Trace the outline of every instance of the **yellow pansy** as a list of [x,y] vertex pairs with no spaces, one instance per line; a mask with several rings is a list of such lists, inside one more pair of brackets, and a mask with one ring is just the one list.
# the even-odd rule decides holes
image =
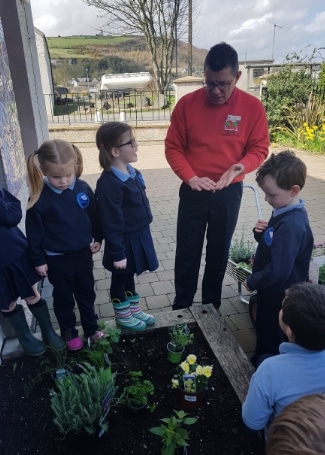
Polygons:
[[181,363],[180,366],[185,373],[188,374],[189,372],[189,368],[190,370],[189,364],[185,361]]
[[197,359],[197,357],[195,355],[191,354],[189,354],[186,359],[189,364],[192,365],[196,363]]
[[213,368],[212,366],[205,366],[202,368],[202,372],[204,376],[208,378],[211,377]]

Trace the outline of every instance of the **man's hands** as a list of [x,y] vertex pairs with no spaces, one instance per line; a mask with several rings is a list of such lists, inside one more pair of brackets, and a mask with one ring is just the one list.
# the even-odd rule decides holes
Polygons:
[[216,184],[214,181],[207,177],[200,177],[194,176],[188,181],[188,185],[190,186],[192,190],[200,191],[204,190],[209,191],[213,191],[213,193],[216,189]]
[[216,184],[216,190],[220,190],[224,188],[229,186],[234,179],[236,177],[244,173],[245,169],[244,165],[240,163],[238,163],[233,165],[221,176],[219,180]]
[[243,174],[245,170],[244,164],[238,163],[231,166],[220,178],[216,183],[208,177],[201,177],[195,176],[190,179],[188,183],[192,190],[199,191],[205,190],[214,192],[218,190],[222,190],[224,188],[229,186],[236,176]]

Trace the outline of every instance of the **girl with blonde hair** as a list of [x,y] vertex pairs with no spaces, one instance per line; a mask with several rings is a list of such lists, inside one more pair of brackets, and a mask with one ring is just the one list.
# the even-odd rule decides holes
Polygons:
[[76,351],[84,346],[76,328],[75,301],[78,306],[81,322],[85,337],[94,339],[103,336],[98,327],[94,304],[96,296],[94,289],[93,264],[92,255],[100,250],[102,238],[100,226],[97,215],[94,194],[89,185],[80,178],[83,168],[81,152],[76,146],[62,140],[50,140],[43,143],[38,150],[28,156],[27,167],[30,190],[30,197],[27,208],[26,221],[26,230],[31,256],[36,270],[40,277],[47,276],[53,287],[53,303],[54,311],[60,327],[61,335],[66,341],[68,350]]

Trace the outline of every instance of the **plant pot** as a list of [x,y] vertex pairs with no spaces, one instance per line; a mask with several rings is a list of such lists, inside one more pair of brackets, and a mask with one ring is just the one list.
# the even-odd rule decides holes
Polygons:
[[177,364],[181,362],[183,353],[185,349],[184,347],[181,351],[173,351],[170,347],[171,343],[169,343],[167,344],[168,360],[172,363]]
[[67,376],[71,375],[71,370],[69,369],[61,368],[52,372],[51,376],[54,381],[60,381],[67,377]]
[[201,407],[203,403],[204,397],[204,390],[196,392],[187,392],[181,389],[177,389],[178,391],[178,397],[181,407],[185,410],[195,410]]
[[186,447],[179,447],[181,448],[176,448],[175,451],[175,455],[188,455],[188,448]]
[[128,401],[127,403],[127,407],[129,411],[133,413],[137,413],[141,411],[146,408],[147,404],[147,402],[143,404],[139,404],[138,402],[134,401]]
[[89,434],[85,432],[81,432],[75,433],[76,432],[71,432],[66,435],[63,442],[67,449],[73,453],[85,454],[88,453],[93,453],[97,451],[102,447],[107,445],[107,434],[105,434],[101,437],[98,437],[98,433],[94,434]]

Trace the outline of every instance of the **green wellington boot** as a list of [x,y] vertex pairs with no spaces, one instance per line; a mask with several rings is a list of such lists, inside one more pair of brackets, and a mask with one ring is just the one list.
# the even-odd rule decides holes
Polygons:
[[46,350],[44,343],[33,336],[27,323],[24,311],[22,305],[17,305],[12,315],[8,316],[8,313],[6,316],[9,322],[15,331],[17,335],[19,341],[28,355],[33,356],[38,356],[43,354]]
[[45,344],[57,351],[61,351],[65,349],[66,345],[62,338],[57,334],[53,328],[50,317],[46,301],[42,299],[41,301],[36,304],[37,306],[32,305],[28,305],[29,309],[34,316],[38,322],[41,330],[42,338]]

